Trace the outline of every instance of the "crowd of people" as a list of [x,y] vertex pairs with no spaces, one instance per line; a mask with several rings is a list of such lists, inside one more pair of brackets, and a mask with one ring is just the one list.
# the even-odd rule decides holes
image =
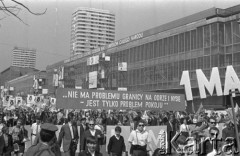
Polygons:
[[[236,135],[233,122],[229,114],[225,114],[216,113],[213,111],[209,114],[205,113],[204,111],[193,114],[182,112],[172,112],[160,111],[162,112],[150,111],[116,110],[111,111],[101,110],[71,110],[67,111],[62,109],[58,111],[50,111],[46,109],[40,112],[36,112],[22,109],[19,109],[12,110],[1,110],[0,115],[0,156],[9,156],[14,155],[18,156],[25,155],[51,155],[65,155],[74,156],[79,145],[80,152],[79,156],[93,156],[103,155],[100,146],[106,144],[106,128],[108,125],[112,125],[116,126],[115,131],[115,135],[110,138],[107,147],[108,154],[112,156],[122,156],[123,153],[126,153],[126,144],[131,143],[130,154],[133,156],[137,156],[156,155],[161,154],[162,150],[152,148],[150,143],[151,141],[148,136],[148,133],[145,129],[146,126],[151,126],[166,125],[167,129],[167,140],[172,143],[168,143],[167,153],[176,152],[181,153],[184,147],[187,143],[186,138],[190,136],[194,137],[196,141],[201,137],[205,136],[206,137],[216,133],[219,134],[221,129],[222,139],[224,140],[228,137],[236,138]],[[127,141],[121,135],[121,126],[130,126],[132,131]],[[23,127],[26,125],[31,125],[31,136],[28,136],[28,131]],[[26,153],[25,144],[30,140],[32,145]],[[58,136],[54,133],[59,129],[54,125],[62,125]],[[204,148],[205,152],[209,154],[213,149]],[[237,123],[240,123],[240,116],[237,116]],[[224,123],[223,127],[219,128],[219,123]],[[77,126],[80,126],[80,134],[78,133]],[[60,152],[60,148],[62,145],[62,152]]]

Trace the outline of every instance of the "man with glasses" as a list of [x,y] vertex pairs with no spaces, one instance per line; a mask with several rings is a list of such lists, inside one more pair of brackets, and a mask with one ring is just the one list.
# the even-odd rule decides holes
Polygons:
[[201,142],[200,149],[201,152],[200,155],[204,155],[205,156],[205,155],[209,156],[213,155],[217,155],[217,153],[220,149],[221,148],[221,144],[219,140],[220,139],[217,139],[219,134],[219,130],[218,128],[213,126],[212,128],[211,126],[208,132],[209,132],[209,137],[207,137]]
[[[100,130],[96,129],[94,129],[95,125],[95,123],[94,119],[90,119],[89,122],[88,127],[89,125],[89,129],[85,131],[84,130],[83,137],[80,147],[81,151],[83,151],[87,149],[87,138],[90,137],[94,137],[96,141],[97,145],[96,143],[96,151],[99,152],[100,152],[100,142],[102,138],[103,140],[103,135]],[[82,135],[81,133],[80,135]]]
[[128,140],[131,145],[131,149],[130,154],[131,152],[132,156],[147,156],[147,146],[149,146],[151,152],[152,150],[153,152],[152,146],[150,144],[151,139],[150,141],[149,133],[148,132],[144,130],[145,122],[142,120],[140,120],[137,125],[137,129],[131,132]]
[[217,125],[216,118],[212,117],[211,116],[208,120],[208,125],[207,123],[208,127],[204,130],[204,134],[206,137],[210,137],[209,131],[211,127],[216,127],[217,129]]

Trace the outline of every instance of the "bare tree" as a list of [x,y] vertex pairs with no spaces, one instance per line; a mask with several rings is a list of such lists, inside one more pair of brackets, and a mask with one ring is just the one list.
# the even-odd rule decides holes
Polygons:
[[[19,13],[23,10],[25,10],[34,15],[42,15],[46,13],[47,9],[44,10],[46,11],[39,13],[37,13],[32,11],[25,5],[17,0],[0,0],[0,11],[2,11],[3,12],[5,16],[0,18],[0,20],[1,20],[9,16],[13,16],[18,19],[22,22],[27,25],[27,23],[26,23],[19,17]],[[6,3],[7,1],[8,3],[8,4]]]

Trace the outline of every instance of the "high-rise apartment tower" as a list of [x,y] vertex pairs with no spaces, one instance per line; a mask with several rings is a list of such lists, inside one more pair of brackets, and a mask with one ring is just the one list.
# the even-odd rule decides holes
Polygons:
[[36,62],[36,50],[34,49],[22,48],[18,47],[14,47],[13,52],[12,66],[27,68],[35,68]]
[[105,45],[110,43],[114,41],[115,37],[115,15],[109,11],[107,10],[103,10],[91,8],[79,8],[72,14],[71,33],[71,41],[70,50],[71,54],[70,55],[71,57],[78,54],[82,54],[91,50]]

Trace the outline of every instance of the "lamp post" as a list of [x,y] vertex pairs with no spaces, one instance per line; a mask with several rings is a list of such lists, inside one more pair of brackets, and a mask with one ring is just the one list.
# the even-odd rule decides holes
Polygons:
[[[236,121],[236,116],[234,108],[233,97],[235,97],[235,91],[230,91],[230,95],[231,93],[230,98],[231,104],[233,117],[235,130],[237,143],[238,151],[240,151],[240,143],[239,138],[238,129]],[[237,154],[240,156],[240,153]]]

